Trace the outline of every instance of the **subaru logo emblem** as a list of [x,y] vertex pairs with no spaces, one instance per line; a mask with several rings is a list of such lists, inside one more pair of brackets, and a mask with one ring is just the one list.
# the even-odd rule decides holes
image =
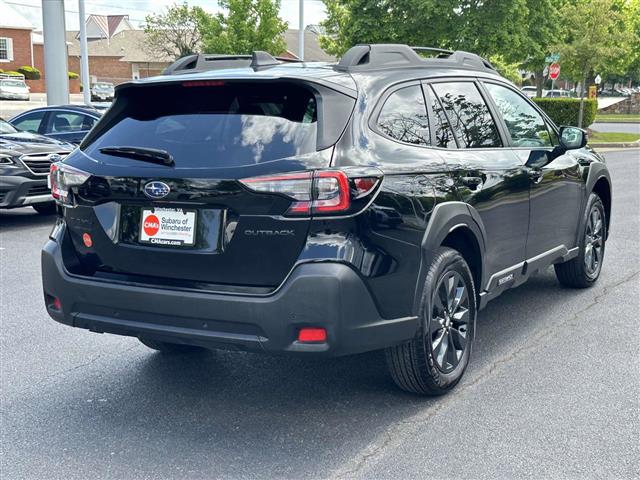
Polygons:
[[168,195],[170,191],[170,187],[166,184],[162,182],[158,181],[153,181],[146,184],[143,190],[145,195],[150,198],[155,199],[160,199]]
[[61,156],[58,154],[52,154],[48,156],[49,161],[52,163],[58,162],[62,160],[62,156]]

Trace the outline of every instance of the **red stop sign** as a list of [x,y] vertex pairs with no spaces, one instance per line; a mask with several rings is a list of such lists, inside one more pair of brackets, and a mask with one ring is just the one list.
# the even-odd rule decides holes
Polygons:
[[552,80],[556,80],[559,76],[560,72],[560,64],[556,63],[554,63],[550,65],[549,70],[549,76]]
[[150,237],[155,235],[159,232],[160,224],[158,217],[152,214],[150,214],[144,219],[143,224],[143,228],[145,233]]

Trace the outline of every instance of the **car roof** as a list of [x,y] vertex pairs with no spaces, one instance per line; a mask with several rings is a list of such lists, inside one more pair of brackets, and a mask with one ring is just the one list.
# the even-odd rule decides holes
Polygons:
[[22,112],[15,117],[19,116],[36,111],[63,110],[85,113],[90,115],[99,116],[103,113],[94,107],[89,105],[64,104],[62,105],[51,105],[42,107],[38,107]]

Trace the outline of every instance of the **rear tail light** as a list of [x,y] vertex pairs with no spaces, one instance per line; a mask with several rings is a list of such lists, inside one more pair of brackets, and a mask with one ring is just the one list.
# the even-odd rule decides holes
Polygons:
[[64,205],[68,206],[72,204],[70,192],[72,187],[79,186],[85,183],[91,175],[88,173],[58,162],[51,165],[48,180],[52,195],[55,200]]
[[293,200],[285,215],[289,216],[322,215],[333,215],[348,214],[353,206],[352,201],[364,197],[373,192],[381,179],[377,177],[350,178],[342,170],[323,170],[314,172],[302,172],[269,176],[254,177],[240,180],[241,183],[251,190],[260,193],[272,193],[284,195]]

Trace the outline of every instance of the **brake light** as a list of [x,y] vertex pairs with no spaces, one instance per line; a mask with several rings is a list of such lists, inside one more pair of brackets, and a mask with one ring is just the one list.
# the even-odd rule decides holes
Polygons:
[[320,171],[316,176],[314,188],[314,201],[312,207],[313,212],[322,213],[326,213],[341,212],[349,209],[350,205],[350,199],[349,184],[347,176],[342,171]]
[[49,185],[53,198],[60,203],[67,206],[71,205],[70,191],[71,187],[79,186],[86,182],[91,175],[88,173],[58,162],[51,165],[48,180]]
[[182,82],[182,87],[205,87],[224,86],[224,81],[204,80],[194,80],[192,81],[186,81]]

